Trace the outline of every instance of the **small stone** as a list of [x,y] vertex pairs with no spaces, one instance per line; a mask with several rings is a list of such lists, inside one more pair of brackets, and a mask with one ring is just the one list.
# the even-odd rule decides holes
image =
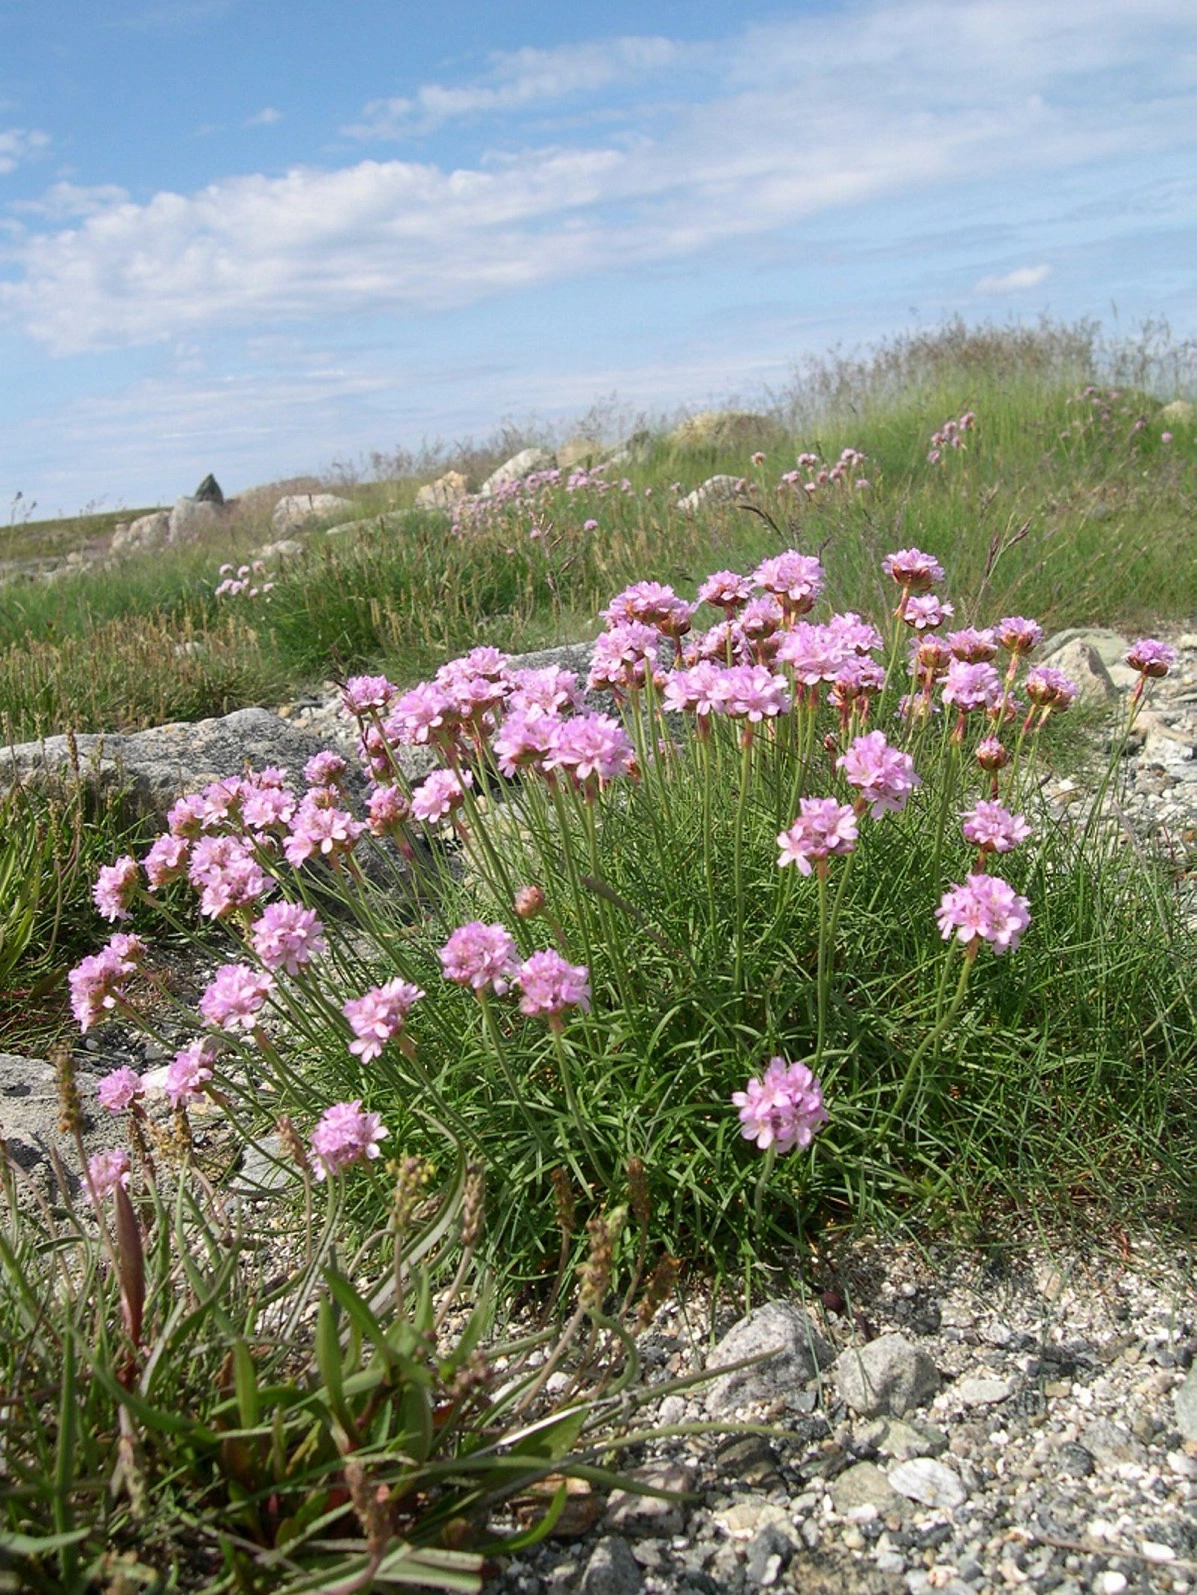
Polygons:
[[834,1370],[838,1392],[847,1405],[862,1416],[872,1417],[887,1413],[897,1416],[922,1405],[937,1392],[940,1382],[938,1371],[929,1356],[901,1335],[887,1333],[860,1347],[849,1347],[836,1359]]
[[945,1464],[929,1457],[923,1457],[896,1464],[889,1470],[888,1479],[892,1488],[901,1494],[928,1506],[955,1510],[968,1498],[968,1493],[958,1474]]
[[642,1585],[640,1568],[627,1542],[616,1535],[607,1535],[599,1540],[589,1558],[578,1586],[580,1595],[639,1595]]
[[1044,1388],[1044,1396],[1053,1399],[1066,1399],[1072,1394],[1072,1382],[1064,1380],[1045,1381]]
[[872,1462],[859,1462],[844,1472],[830,1484],[830,1497],[837,1512],[843,1517],[865,1506],[871,1506],[879,1514],[883,1514],[901,1505],[895,1489],[882,1470]]
[[1197,1361],[1189,1370],[1184,1381],[1174,1393],[1174,1406],[1177,1425],[1183,1438],[1188,1441],[1197,1441]]
[[1094,1472],[1095,1465],[1093,1456],[1085,1447],[1074,1442],[1066,1442],[1059,1449],[1056,1455],[1058,1465],[1065,1474],[1075,1477],[1087,1477]]
[[748,1435],[726,1442],[717,1449],[716,1458],[721,1479],[733,1478],[751,1485],[759,1485],[777,1479],[780,1465],[777,1455],[764,1437],[759,1435]]
[[964,1406],[971,1407],[993,1405],[1003,1402],[1013,1394],[1013,1384],[1007,1380],[979,1377],[974,1377],[958,1381],[951,1389],[951,1395]]
[[1144,1539],[1140,1544],[1140,1552],[1147,1561],[1157,1564],[1163,1564],[1168,1563],[1176,1559],[1176,1552],[1169,1544]]
[[790,1303],[772,1300],[736,1323],[707,1359],[708,1371],[753,1357],[762,1359],[753,1365],[724,1374],[713,1380],[706,1388],[705,1403],[710,1416],[720,1416],[743,1405],[784,1396],[807,1383],[831,1358],[831,1352],[805,1313]]
[[787,1566],[793,1555],[795,1547],[791,1538],[773,1523],[767,1523],[757,1533],[748,1547],[745,1564],[745,1577],[747,1582],[762,1587],[769,1587],[776,1583],[780,1572]]
[[1094,1578],[1093,1589],[1096,1595],[1120,1595],[1128,1587],[1128,1579],[1122,1572],[1112,1569],[1108,1569],[1101,1572]]
[[[606,1526],[627,1533],[673,1534],[680,1531],[687,1505],[681,1501],[624,1490],[614,1490],[610,1496],[605,1517]],[[692,1491],[696,1476],[695,1466],[677,1463],[663,1463],[637,1471],[634,1477],[636,1482],[677,1494]]]
[[1197,1480],[1197,1457],[1191,1456],[1180,1450],[1174,1450],[1167,1453],[1167,1463],[1172,1472],[1182,1478],[1189,1480]]

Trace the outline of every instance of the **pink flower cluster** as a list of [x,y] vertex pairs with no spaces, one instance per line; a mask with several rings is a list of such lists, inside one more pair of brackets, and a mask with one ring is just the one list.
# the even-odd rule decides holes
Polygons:
[[823,798],[802,798],[799,803],[799,816],[791,827],[777,836],[777,843],[780,850],[779,867],[794,863],[802,874],[810,876],[813,866],[822,864],[830,854],[847,854],[854,850],[858,836],[857,819],[851,806],[839,804],[833,797]]
[[824,1104],[821,1084],[806,1065],[777,1056],[771,1059],[762,1076],[749,1079],[746,1090],[733,1093],[732,1102],[738,1108],[743,1139],[753,1141],[762,1151],[775,1147],[780,1154],[809,1146],[815,1132],[829,1117]]
[[310,1140],[317,1181],[322,1181],[359,1161],[377,1159],[380,1155],[379,1144],[390,1132],[382,1125],[379,1113],[363,1110],[360,1098],[347,1102],[335,1104],[324,1112],[313,1131]]
[[843,774],[846,781],[860,791],[862,801],[869,806],[871,817],[878,818],[885,812],[901,812],[911,794],[922,782],[915,770],[912,758],[903,751],[890,747],[883,732],[875,731],[856,738],[845,753],[837,761],[837,767]]
[[520,965],[515,979],[521,990],[520,1009],[525,1015],[555,1018],[569,1008],[579,1008],[584,1012],[589,1010],[591,994],[588,967],[571,965],[555,950],[546,949],[534,953]]
[[414,1003],[425,996],[425,992],[415,985],[397,977],[381,986],[373,988],[360,997],[347,1000],[342,1008],[356,1039],[349,1044],[349,1051],[366,1063],[381,1055],[385,1044],[399,1034]]
[[125,996],[129,979],[139,968],[146,949],[138,936],[116,933],[99,953],[86,957],[67,974],[72,1013],[84,1033],[115,1008]]
[[936,916],[943,940],[949,940],[955,935],[961,942],[974,946],[981,940],[989,941],[997,954],[1017,949],[1022,934],[1030,924],[1029,902],[1001,878],[985,873],[972,873],[963,885],[952,886],[943,896]]
[[468,986],[479,994],[491,988],[497,995],[503,995],[517,978],[519,966],[516,944],[504,926],[473,921],[454,930],[439,955],[445,977],[455,983]]

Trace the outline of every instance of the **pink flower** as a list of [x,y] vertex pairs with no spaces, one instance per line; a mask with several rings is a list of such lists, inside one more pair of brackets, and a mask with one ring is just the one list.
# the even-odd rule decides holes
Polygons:
[[212,1077],[213,1071],[210,1065],[212,1055],[210,1039],[206,1038],[196,1041],[178,1052],[167,1070],[164,1084],[166,1093],[175,1109],[202,1094],[202,1088]]
[[712,660],[701,660],[691,668],[672,672],[666,679],[662,697],[663,706],[669,711],[693,713],[703,718],[719,711],[721,705],[720,686],[723,669]]
[[442,769],[432,771],[413,792],[411,802],[411,811],[414,818],[428,824],[438,823],[463,805],[465,787],[472,785],[472,774],[465,770],[460,777],[452,770]]
[[885,666],[869,658],[854,654],[838,673],[828,691],[828,701],[843,713],[849,713],[855,708],[863,712],[870,697],[884,689],[886,682]]
[[439,953],[444,975],[449,981],[470,986],[476,993],[492,988],[497,995],[503,995],[517,978],[519,967],[516,944],[503,925],[472,921],[455,930]]
[[254,950],[268,970],[275,971],[281,968],[291,975],[296,975],[302,967],[327,951],[322,926],[314,910],[289,902],[270,904],[250,928]]
[[933,630],[954,614],[954,607],[950,602],[942,601],[932,594],[927,594],[908,596],[903,607],[902,617],[906,624],[918,631]]
[[922,782],[909,755],[889,745],[883,732],[874,731],[856,738],[836,763],[847,782],[859,790],[863,799],[870,805],[871,816],[876,819],[886,812],[901,812],[910,794]]
[[[242,818],[246,826],[253,832],[284,830],[290,825],[296,811],[298,800],[293,792],[284,787],[270,785],[255,789],[246,795],[242,804]],[[314,761],[309,761],[308,769],[312,768]]]
[[513,710],[508,713],[491,743],[501,774],[513,779],[521,768],[541,768],[552,748],[554,738],[562,723],[556,713],[542,708],[530,707],[526,710]]
[[829,798],[802,798],[799,804],[799,817],[789,830],[778,834],[777,841],[780,851],[779,868],[794,862],[802,874],[809,876],[812,870],[812,861],[823,861],[831,854],[846,854],[853,851],[858,837],[857,822],[853,809]]
[[789,1063],[778,1055],[770,1060],[762,1078],[751,1077],[745,1091],[732,1093],[732,1102],[739,1110],[743,1138],[754,1141],[762,1151],[775,1145],[779,1153],[807,1147],[816,1131],[829,1117],[823,1101],[821,1084],[809,1069],[800,1062]]
[[352,677],[346,682],[341,701],[343,710],[347,716],[358,718],[369,717],[372,713],[385,714],[394,698],[398,689],[382,676],[363,676]]
[[131,855],[124,855],[111,865],[101,867],[93,891],[93,899],[101,915],[109,921],[130,918],[129,907],[138,881],[138,864]]
[[626,690],[643,687],[651,676],[656,677],[659,662],[660,634],[655,628],[639,621],[630,620],[613,625],[596,639],[592,652],[587,684],[591,690],[604,687]]
[[317,797],[318,788],[303,797],[292,824],[291,833],[284,843],[283,850],[288,863],[297,868],[315,855],[334,858],[349,854],[365,829],[364,825],[342,810],[322,804]]
[[749,578],[728,570],[720,570],[707,577],[698,590],[698,600],[722,609],[727,618],[734,616],[752,596],[752,584]]
[[108,1112],[117,1113],[127,1109],[144,1094],[145,1089],[140,1076],[131,1067],[123,1066],[106,1075],[98,1082],[97,1093],[99,1102]]
[[575,672],[561,668],[550,666],[537,669],[523,669],[512,672],[508,708],[508,712],[537,710],[556,715],[567,709],[582,709],[582,696],[579,681]]
[[955,934],[960,941],[970,944],[982,939],[989,941],[997,954],[1017,949],[1022,933],[1030,923],[1029,902],[999,877],[983,873],[972,873],[964,885],[951,887],[943,896],[936,916],[943,939],[948,940]]
[[251,1031],[258,1025],[257,1015],[274,984],[273,975],[242,964],[229,964],[220,968],[200,999],[199,1010],[206,1023],[231,1031],[239,1029]]
[[1165,677],[1176,662],[1177,654],[1174,648],[1157,639],[1142,638],[1135,642],[1125,656],[1127,663],[1147,677],[1160,678]]
[[811,609],[823,586],[823,574],[820,562],[816,556],[804,555],[794,550],[787,550],[780,555],[764,560],[753,573],[753,579],[760,587],[782,599],[788,614],[797,615]]
[[380,987],[373,988],[360,997],[348,999],[341,1008],[356,1038],[348,1047],[365,1064],[381,1055],[385,1043],[399,1033],[411,1008],[426,993],[413,984],[396,977]]
[[546,949],[534,953],[521,965],[515,978],[522,991],[520,1006],[522,1013],[531,1016],[555,1016],[572,1007],[580,1007],[584,1013],[589,1010],[591,993],[588,967],[570,965],[557,951]]
[[827,630],[833,633],[844,646],[855,654],[864,655],[883,646],[883,638],[874,626],[865,620],[855,611],[833,614],[827,622]]
[[188,872],[188,880],[201,891],[200,912],[207,917],[223,918],[239,907],[253,904],[271,888],[273,883],[263,870],[253,852],[251,843],[238,835],[203,836],[193,845]]
[[390,1132],[382,1125],[379,1113],[363,1111],[360,1098],[349,1102],[336,1104],[325,1111],[311,1135],[310,1142],[316,1166],[316,1180],[321,1181],[358,1161],[378,1158],[380,1154],[378,1144]]
[[1037,646],[1043,639],[1042,627],[1035,621],[1021,616],[1010,616],[1000,620],[996,629],[997,639],[1002,648],[1013,654],[1025,653]]
[[790,707],[789,689],[785,677],[775,673],[763,665],[742,665],[725,668],[715,686],[722,712],[733,718],[742,718],[754,723],[786,713]]
[[453,720],[453,710],[451,701],[443,689],[430,683],[422,683],[400,696],[385,724],[386,735],[394,741],[410,745],[425,745],[447,730],[446,722]]
[[167,822],[170,835],[194,841],[201,834],[203,827],[203,799],[197,794],[188,794],[178,800],[167,812]]
[[1063,711],[1072,706],[1079,692],[1078,685],[1058,669],[1048,666],[1040,666],[1028,673],[1024,685],[1027,696],[1035,705]]
[[1014,815],[996,801],[979,800],[974,808],[963,816],[963,834],[965,839],[982,850],[1003,853],[1010,851],[1028,838],[1032,829],[1023,815]]
[[[84,1033],[117,1006],[118,1001],[124,997],[128,978],[136,970],[136,961],[114,945],[115,937],[98,953],[85,958],[67,974],[71,1007],[75,1018]],[[126,938],[127,942],[142,946],[135,938]]]
[[592,793],[596,784],[601,788],[617,776],[629,773],[634,765],[634,750],[625,729],[610,716],[591,712],[558,722],[545,763],[545,769],[565,769],[585,792]]
[[948,634],[946,640],[951,653],[958,659],[968,663],[977,663],[990,661],[996,656],[998,649],[997,641],[993,629],[977,630],[971,626]]
[[186,872],[190,843],[186,838],[172,835],[168,832],[159,836],[144,856],[142,863],[150,889],[154,890],[179,878]]
[[303,773],[305,781],[311,786],[340,786],[348,766],[347,761],[339,754],[332,750],[325,749],[314,755],[306,762]]
[[842,632],[831,625],[820,625],[799,621],[783,635],[777,650],[777,661],[791,665],[796,682],[810,686],[821,682],[834,680],[850,659],[857,657],[855,649],[846,640]]
[[127,1189],[131,1172],[129,1154],[124,1148],[98,1152],[88,1160],[88,1182],[94,1200],[98,1200],[112,1193],[118,1186]]
[[969,664],[954,658],[949,665],[942,690],[943,701],[956,706],[962,713],[991,708],[998,703],[1002,695],[1002,682],[992,666],[986,663]]
[[974,755],[979,766],[990,774],[1003,768],[1009,763],[1011,755],[999,738],[995,736],[989,736],[978,742]]
[[400,788],[394,785],[381,785],[374,789],[367,800],[369,829],[372,834],[379,837],[396,834],[411,815],[411,803]]
[[932,556],[912,547],[899,550],[887,556],[883,561],[882,568],[896,583],[908,592],[915,593],[926,589],[944,578],[944,570]]

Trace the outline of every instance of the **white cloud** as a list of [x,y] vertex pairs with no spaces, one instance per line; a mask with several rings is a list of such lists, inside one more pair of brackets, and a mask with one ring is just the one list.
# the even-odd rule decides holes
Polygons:
[[246,119],[243,125],[247,127],[270,126],[283,120],[284,113],[268,105]]
[[12,128],[0,131],[0,175],[11,173],[19,166],[49,148],[51,141],[49,135],[35,129]]
[[[193,194],[160,193],[140,205],[119,194],[72,226],[29,231],[1,250],[0,317],[57,353],[177,339],[210,327],[272,325],[383,310],[412,315],[567,278],[695,258],[712,249],[747,251],[771,233],[800,257],[802,224],[817,214],[938,189],[953,197],[968,184],[1019,183],[1120,157],[1190,152],[1197,141],[1197,93],[1184,75],[1170,76],[1177,38],[1191,34],[1191,0],[1141,0],[1132,16],[1122,0],[1091,0],[1083,27],[1066,0],[873,0],[824,18],[816,48],[807,23],[762,25],[705,52],[715,64],[700,98],[634,107],[613,135],[586,148],[520,143],[514,152],[490,152],[459,168],[395,160],[224,178]],[[430,84],[403,103],[408,120],[559,103],[643,74],[669,74],[670,51],[692,51],[663,40],[620,40],[568,50],[511,52],[493,59],[489,78],[453,90]],[[1016,291],[1036,283],[1013,272],[1004,291]]]
[[1031,289],[1045,281],[1050,274],[1052,268],[1045,263],[1034,266],[1018,268],[1002,275],[986,275],[977,282],[974,292],[982,296],[998,296],[1016,293]]
[[488,71],[481,78],[463,85],[425,84],[411,96],[368,101],[359,120],[340,129],[344,135],[362,140],[391,139],[429,131],[454,118],[525,111],[659,73],[677,64],[685,48],[665,38],[633,36],[546,49],[529,47],[510,52],[492,52]]
[[31,215],[44,221],[61,222],[100,214],[127,201],[129,197],[126,190],[117,185],[80,186],[64,180],[52,185],[39,199],[13,202],[11,208],[14,212]]

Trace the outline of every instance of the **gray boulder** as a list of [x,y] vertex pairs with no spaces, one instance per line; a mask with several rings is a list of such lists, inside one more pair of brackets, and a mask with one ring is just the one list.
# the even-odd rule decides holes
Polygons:
[[468,479],[461,472],[450,470],[434,481],[423,485],[416,493],[414,507],[419,510],[451,510],[468,495]]
[[711,1417],[723,1415],[746,1404],[774,1399],[800,1390],[832,1357],[832,1352],[803,1311],[789,1302],[769,1301],[736,1323],[707,1359],[707,1372],[753,1357],[762,1359],[751,1366],[722,1374],[705,1387],[705,1404]]
[[[103,784],[127,784],[148,808],[164,813],[180,793],[242,770],[246,764],[282,766],[297,780],[305,761],[328,744],[292,725],[266,709],[250,708],[193,723],[174,723],[127,735],[80,735],[74,738],[86,777]],[[0,784],[37,776],[40,771],[64,778],[72,771],[71,754],[65,735],[0,750]]]
[[222,506],[210,501],[183,496],[174,503],[169,515],[167,542],[171,545],[198,540],[202,536],[215,530],[222,522]]
[[488,477],[481,486],[478,496],[487,498],[535,473],[552,469],[556,463],[554,456],[543,448],[531,447],[521,451],[509,459]]
[[835,1360],[834,1373],[839,1395],[854,1412],[865,1417],[876,1417],[886,1413],[898,1417],[930,1400],[940,1388],[940,1377],[932,1359],[900,1334],[885,1334],[860,1347],[849,1347]]
[[743,479],[725,474],[718,474],[709,478],[689,494],[678,500],[677,509],[683,515],[692,516],[704,507],[715,503],[731,501],[739,496]]
[[341,496],[329,493],[303,493],[284,496],[277,501],[272,513],[272,528],[276,537],[285,536],[302,526],[323,519],[330,519],[352,510],[354,506],[352,501]]
[[[0,1052],[0,1130],[6,1142],[10,1161],[44,1186],[50,1175],[52,1153],[57,1153],[68,1169],[79,1175],[77,1151],[73,1139],[58,1128],[61,1110],[55,1068],[47,1060]],[[125,1144],[124,1127],[120,1116],[92,1109],[96,1106],[95,1085],[100,1073],[107,1072],[107,1065],[95,1074],[77,1062],[76,1075],[83,1112],[81,1131],[87,1155]]]
[[1138,673],[1125,663],[1125,655],[1131,643],[1121,633],[1105,628],[1068,628],[1047,639],[1038,657],[1039,662],[1061,670],[1077,682],[1082,702],[1102,703],[1114,700],[1120,691],[1130,690],[1138,680]]
[[170,511],[156,511],[126,523],[120,523],[114,531],[110,547],[111,554],[139,552],[165,546],[169,539],[170,525]]

